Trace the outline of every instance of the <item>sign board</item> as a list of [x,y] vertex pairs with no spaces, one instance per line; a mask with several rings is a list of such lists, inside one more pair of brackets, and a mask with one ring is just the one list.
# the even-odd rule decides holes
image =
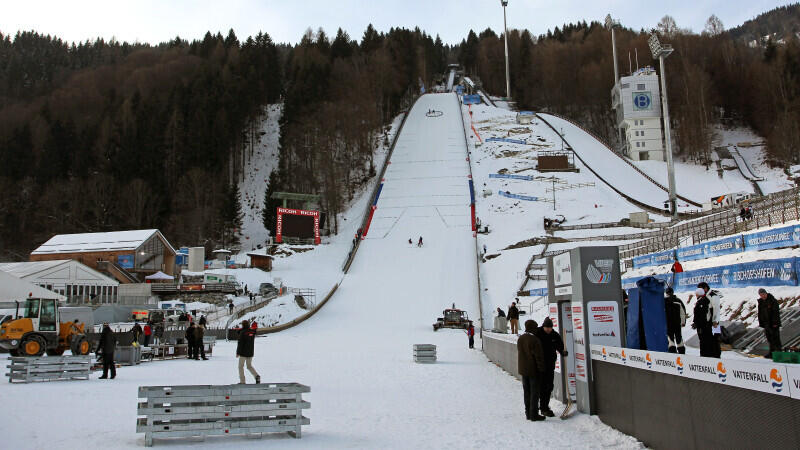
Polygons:
[[465,105],[475,104],[479,104],[481,103],[481,99],[480,95],[476,94],[472,94],[474,95],[463,95],[462,98],[462,103]]
[[576,379],[585,382],[588,380],[587,371],[587,359],[585,342],[584,337],[585,333],[583,320],[584,316],[583,311],[583,304],[580,302],[571,302],[571,309],[573,328],[573,343]]
[[554,285],[557,286],[571,285],[572,281],[570,258],[570,253],[567,252],[553,257]]
[[588,326],[590,337],[592,344],[609,345],[613,345],[618,346],[622,343],[620,334],[621,326],[618,302],[614,301],[590,301],[587,306]]
[[134,267],[134,256],[132,255],[118,255],[117,258],[117,265],[118,265],[124,269],[133,269]]
[[632,95],[634,110],[652,110],[652,99],[650,91],[638,91],[632,93]]
[[618,364],[644,370],[747,389],[780,396],[800,399],[800,368],[790,365],[768,362],[751,362],[746,360],[709,358],[705,357],[622,348],[614,346],[591,345],[591,359]]
[[320,222],[320,211],[293,209],[278,207],[277,209],[276,232],[276,242],[281,244],[283,235],[284,221],[283,215],[289,215],[304,216],[313,218],[313,225],[314,243],[319,245],[321,241],[319,228]]

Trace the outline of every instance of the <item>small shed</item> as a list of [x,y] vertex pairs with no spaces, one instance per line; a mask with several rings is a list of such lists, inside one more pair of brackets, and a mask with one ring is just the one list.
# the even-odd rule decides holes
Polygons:
[[250,266],[253,268],[259,268],[268,272],[272,270],[272,262],[274,258],[273,256],[264,254],[256,253],[247,253],[247,256],[250,257]]
[[517,124],[521,124],[523,125],[527,124],[531,124],[535,117],[535,113],[531,111],[519,111],[516,116],[516,120]]

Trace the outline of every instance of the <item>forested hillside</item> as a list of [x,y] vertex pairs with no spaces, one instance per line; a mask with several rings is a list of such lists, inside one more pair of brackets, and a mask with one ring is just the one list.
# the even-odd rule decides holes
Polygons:
[[[670,112],[678,153],[690,158],[703,159],[711,148],[712,128],[715,123],[748,125],[767,138],[769,154],[777,163],[797,163],[800,159],[800,45],[796,39],[788,39],[785,45],[770,44],[764,48],[753,48],[725,32],[721,22],[713,15],[703,32],[699,34],[680,29],[672,18],[667,15],[658,26],[662,42],[672,44],[676,51],[667,59],[667,76]],[[512,98],[524,109],[546,109],[570,116],[585,125],[610,142],[616,141],[610,95],[614,83],[611,32],[596,22],[560,26],[537,38],[526,31],[509,31]],[[476,73],[490,93],[499,94],[505,93],[503,39],[490,29],[476,35],[472,30],[458,48],[460,61],[470,73]],[[652,65],[657,67],[657,61],[652,60],[647,43],[648,33],[643,30],[618,29],[616,35],[621,76],[629,73],[629,68],[639,66]]]

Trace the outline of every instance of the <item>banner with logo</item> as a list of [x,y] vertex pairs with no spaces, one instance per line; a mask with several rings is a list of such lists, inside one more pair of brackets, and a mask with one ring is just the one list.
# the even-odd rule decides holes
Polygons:
[[484,141],[489,142],[502,142],[518,144],[525,145],[527,142],[524,140],[515,139],[507,138],[500,138],[490,137],[492,138],[488,138]]
[[[530,175],[524,175],[502,174],[489,174],[489,178],[499,178],[512,179],[528,181],[533,181],[534,177]],[[489,141],[489,139],[486,140]]]
[[[693,291],[699,282],[707,282],[711,288],[729,288],[779,286],[797,286],[800,269],[800,258],[784,258],[780,259],[767,260],[701,269],[674,274],[660,274],[654,276],[669,283],[676,292],[682,292]],[[622,289],[630,289],[636,287],[636,281],[644,277],[633,277],[622,279]]]
[[621,340],[620,336],[621,332],[618,303],[615,301],[592,301],[587,304],[588,312],[588,329],[590,334],[590,340],[593,344],[606,345],[612,345],[616,346],[621,345]]
[[584,340],[583,304],[579,302],[571,302],[571,310],[573,325],[573,345],[575,365],[576,379],[587,382],[588,378],[587,373],[588,356],[586,353],[586,346]]
[[513,194],[507,191],[498,191],[498,195],[510,198],[529,201],[552,201],[549,199],[540,199],[539,197],[523,195],[519,194]]
[[652,255],[650,254],[643,255],[637,256],[633,258],[633,268],[640,268],[650,266],[652,265]]
[[733,359],[722,359],[630,349],[599,345],[591,345],[592,359],[660,373],[758,391],[786,397],[800,398],[800,368],[766,361],[764,363]]
[[480,95],[476,94],[472,94],[474,95],[463,95],[462,98],[462,103],[465,105],[475,104],[479,104],[481,103],[481,99]]
[[800,245],[800,225],[795,225],[786,227],[778,228],[746,235],[744,235],[745,247],[748,250],[760,250]]

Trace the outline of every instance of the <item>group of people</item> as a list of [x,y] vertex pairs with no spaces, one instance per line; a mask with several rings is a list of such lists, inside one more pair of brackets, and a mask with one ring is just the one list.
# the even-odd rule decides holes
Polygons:
[[[721,340],[722,330],[720,326],[720,315],[722,294],[712,288],[705,282],[700,282],[693,294],[689,295],[688,300],[697,299],[693,309],[693,320],[690,328],[696,329],[700,343],[700,356],[719,358],[721,354]],[[758,324],[764,331],[765,337],[769,345],[769,352],[767,356],[771,357],[773,352],[782,350],[782,346],[780,334],[781,321],[780,314],[780,306],[776,298],[765,289],[761,287],[758,291]],[[668,346],[668,352],[685,354],[685,347],[682,336],[682,328],[686,325],[687,319],[686,307],[681,299],[676,296],[672,288],[668,287],[665,291],[665,306]]]
[[749,206],[742,206],[739,214],[742,221],[744,221],[749,220],[753,218],[753,211],[752,207],[748,205]]
[[[420,236],[417,243],[417,247],[422,247],[423,245],[423,240],[422,236]],[[408,241],[409,245],[413,245],[413,243],[412,238],[409,238]]]
[[564,346],[563,341],[559,333],[554,330],[552,320],[548,317],[543,320],[541,328],[535,320],[526,320],[525,325],[525,331],[517,340],[518,360],[518,370],[522,380],[526,420],[541,421],[548,417],[555,417],[549,406],[549,402],[554,386],[554,373],[558,352],[563,356],[569,355]]
[[199,360],[201,356],[203,360],[207,360],[205,353],[203,339],[204,341],[205,323],[199,324],[195,324],[194,322],[190,322],[185,332],[185,337],[188,348],[188,359],[192,359]]
[[497,309],[498,317],[503,317],[507,319],[511,327],[511,334],[519,335],[519,310],[516,305],[518,300],[517,297],[513,303],[509,306],[507,314],[499,306]]

